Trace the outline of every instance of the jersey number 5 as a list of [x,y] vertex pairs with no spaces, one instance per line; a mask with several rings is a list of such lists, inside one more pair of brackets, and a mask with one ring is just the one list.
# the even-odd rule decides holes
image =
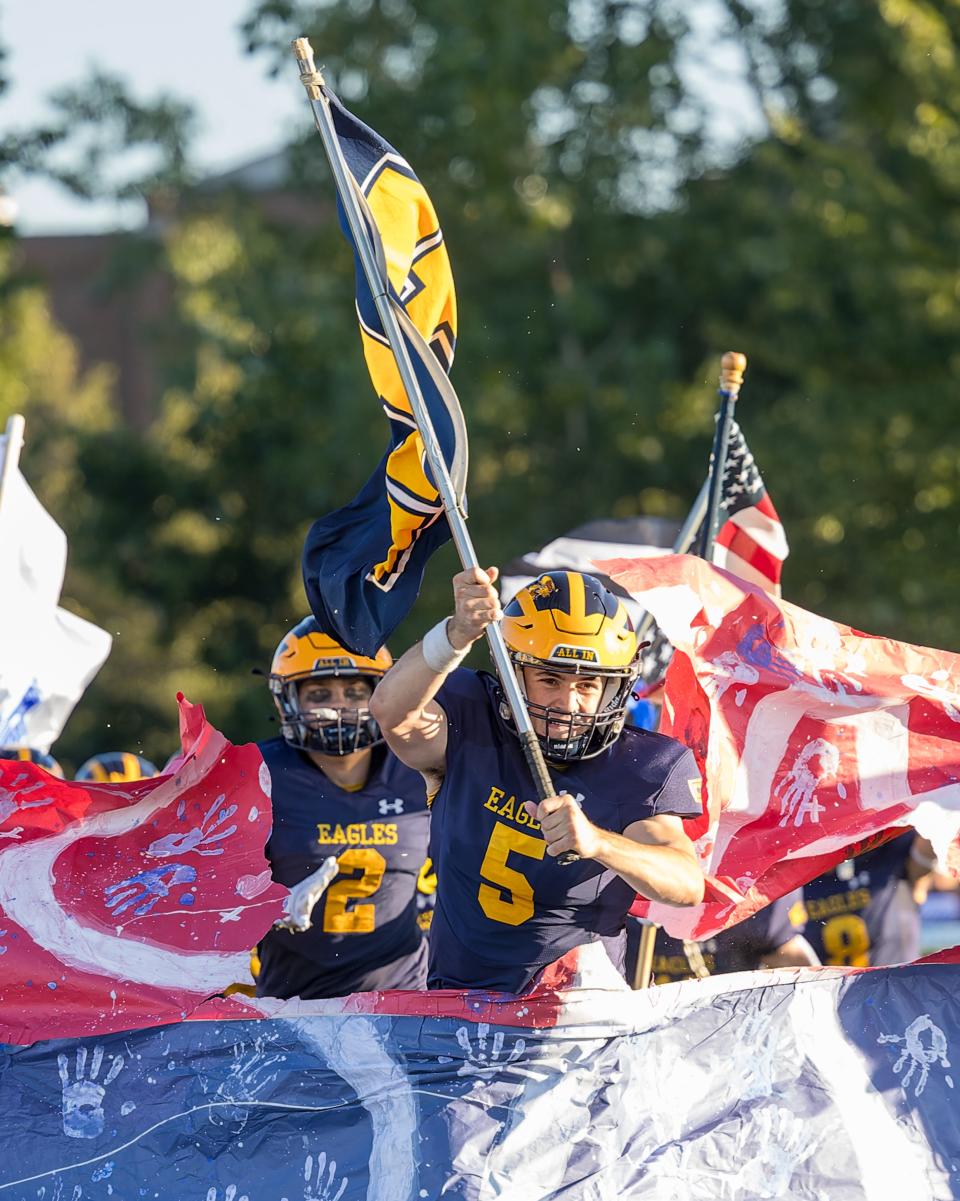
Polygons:
[[375,927],[375,907],[373,903],[355,905],[351,910],[347,911],[347,901],[370,897],[379,888],[386,869],[386,861],[379,852],[371,848],[352,848],[340,855],[338,861],[340,873],[360,870],[361,875],[337,879],[326,891],[323,924],[323,933],[344,934],[364,934],[372,932]]
[[492,833],[480,870],[480,876],[498,887],[484,883],[479,886],[478,901],[485,915],[492,920],[514,926],[520,925],[534,915],[533,886],[521,872],[508,866],[507,861],[511,852],[539,861],[543,859],[546,849],[546,842],[498,821]]

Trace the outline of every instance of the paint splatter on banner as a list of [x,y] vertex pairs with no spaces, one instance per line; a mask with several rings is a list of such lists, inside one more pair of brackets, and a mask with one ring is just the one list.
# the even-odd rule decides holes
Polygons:
[[286,890],[272,883],[263,850],[272,825],[269,776],[255,745],[234,747],[205,720],[202,709],[179,700],[183,752],[171,773],[141,781],[109,784],[65,782],[24,761],[0,761],[0,1039],[10,1042],[114,1030],[180,1020],[205,999],[235,982],[249,981],[249,950],[280,913]]
[[222,1021],[222,1003],[210,1003],[188,1023],[0,1051],[0,1201],[405,1201],[446,1197],[458,1201],[758,1201],[769,1198],[833,1201],[943,1199],[960,1195],[960,964],[940,963],[861,972],[853,969],[744,974],[665,986],[642,993],[594,991],[503,999],[457,994],[375,994],[328,1002],[248,1002],[248,1018]]
[[596,565],[643,601],[676,649],[667,679],[662,729],[694,750],[705,786],[705,816],[692,832],[711,884],[704,905],[684,910],[643,903],[636,907],[677,937],[707,938],[816,876],[899,828],[913,827],[931,841],[942,862],[955,870],[960,864],[960,655],[874,637],[821,618],[690,556],[669,556],[654,560],[610,560]]

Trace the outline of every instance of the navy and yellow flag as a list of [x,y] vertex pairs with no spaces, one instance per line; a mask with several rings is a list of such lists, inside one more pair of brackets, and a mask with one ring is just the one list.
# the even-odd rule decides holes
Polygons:
[[[303,576],[308,599],[321,629],[357,654],[373,655],[408,612],[417,596],[427,559],[450,535],[443,505],[424,459],[423,444],[339,198],[340,223],[356,254],[356,304],[362,344],[370,376],[389,423],[389,444],[381,463],[353,502],[315,522],[308,533],[303,554]],[[361,202],[370,238],[440,446],[462,506],[468,469],[466,431],[459,403],[448,378],[456,339],[456,301],[453,279],[444,240],[431,200],[408,163],[381,137],[346,110],[325,88],[344,161]]]

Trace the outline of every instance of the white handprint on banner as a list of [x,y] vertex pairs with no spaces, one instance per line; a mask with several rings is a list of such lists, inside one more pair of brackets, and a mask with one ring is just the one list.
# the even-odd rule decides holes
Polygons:
[[133,912],[137,916],[142,916],[150,912],[159,900],[168,896],[175,885],[193,883],[197,877],[196,869],[187,864],[172,864],[146,870],[104,889],[105,904],[116,917],[135,905]]
[[70,1081],[68,1058],[65,1054],[58,1054],[58,1065],[62,1088],[62,1115],[63,1131],[68,1137],[88,1139],[97,1137],[104,1130],[105,1120],[103,1104],[107,1088],[116,1078],[124,1065],[123,1056],[112,1056],[110,1067],[101,1084],[98,1080],[104,1057],[103,1045],[95,1045],[91,1059],[89,1075],[85,1076],[87,1061],[87,1049],[82,1046],[77,1048],[75,1066],[75,1079]]
[[[759,681],[759,671],[753,666],[744,662],[734,651],[720,653],[713,662],[713,676],[706,685],[706,690],[712,694],[718,704],[729,690],[736,684],[748,686]],[[739,708],[745,699],[745,689],[740,689],[735,695],[735,702]]]
[[[906,1068],[901,1084],[905,1092],[916,1074],[919,1072],[913,1095],[918,1098],[926,1087],[932,1066],[937,1065],[945,1069],[951,1066],[947,1055],[948,1045],[944,1031],[931,1020],[929,1014],[924,1014],[915,1019],[905,1030],[902,1035],[880,1035],[877,1040],[878,1045],[895,1045],[903,1048],[893,1067],[894,1074],[899,1075]],[[945,1073],[945,1080],[949,1088],[955,1087],[952,1077]]]
[[216,1126],[236,1122],[241,1130],[245,1126],[249,1116],[248,1104],[256,1099],[261,1092],[276,1080],[284,1056],[267,1052],[265,1040],[258,1038],[249,1048],[244,1042],[234,1046],[231,1065],[226,1076],[216,1089],[215,1096],[216,1106],[210,1110],[209,1119]]
[[[222,1201],[249,1201],[248,1195],[244,1194],[237,1196],[238,1188],[234,1183],[226,1186],[223,1195]],[[206,1195],[205,1201],[218,1201],[218,1191],[216,1187],[212,1187],[208,1191]]]
[[[801,826],[805,818],[809,818],[810,822],[818,825],[823,808],[816,796],[817,788],[826,780],[836,779],[841,757],[836,747],[824,739],[814,739],[806,745],[797,757],[791,769],[774,790],[774,794],[780,796],[780,828],[784,827],[792,821],[795,827]],[[814,769],[814,761],[819,761],[819,770]],[[843,789],[838,785],[838,790],[843,796]]]
[[[206,856],[223,855],[224,847],[210,845],[232,836],[237,830],[236,823],[222,830],[223,823],[236,813],[238,807],[235,803],[220,809],[225,799],[225,794],[220,794],[205,814],[200,824],[182,833],[169,834],[151,843],[145,852],[148,857],[164,858],[196,850],[198,854]],[[178,819],[182,821],[185,817],[185,802],[181,800],[177,812]]]
[[337,1184],[337,1161],[331,1158],[328,1163],[326,1152],[320,1152],[314,1160],[313,1154],[308,1154],[304,1163],[304,1190],[303,1201],[340,1201],[348,1186],[349,1180],[345,1176]]
[[[62,1180],[57,1179],[49,1196],[49,1201],[80,1201],[83,1195],[83,1191],[81,1185],[75,1185],[69,1195],[69,1198],[64,1192],[64,1186]],[[48,1193],[46,1185],[38,1187],[36,1195],[38,1201],[47,1201]]]
[[735,1180],[743,1190],[741,1195],[755,1201],[793,1196],[792,1181],[799,1168],[816,1153],[823,1141],[823,1136],[812,1134],[806,1122],[782,1107],[771,1106],[744,1118],[740,1123],[734,1160],[743,1164]]
[[458,1070],[457,1075],[489,1076],[506,1066],[515,1062],[522,1056],[526,1046],[525,1040],[518,1037],[506,1058],[501,1059],[504,1043],[504,1034],[501,1030],[496,1032],[489,1047],[487,1041],[490,1026],[486,1023],[478,1023],[476,1030],[476,1049],[472,1044],[468,1029],[465,1025],[457,1029],[456,1036],[457,1042],[466,1054],[466,1060]]

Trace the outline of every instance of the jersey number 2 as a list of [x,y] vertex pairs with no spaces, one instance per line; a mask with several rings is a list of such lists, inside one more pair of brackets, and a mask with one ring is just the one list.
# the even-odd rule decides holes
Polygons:
[[363,874],[342,879],[338,878],[326,891],[323,924],[323,933],[342,934],[364,934],[372,932],[375,927],[375,907],[373,903],[355,905],[351,910],[347,911],[347,901],[370,897],[379,888],[386,869],[386,861],[379,852],[371,848],[352,848],[340,855],[338,861],[340,873],[359,870]]
[[480,876],[498,887],[485,883],[479,886],[478,901],[485,915],[493,921],[516,926],[528,920],[534,914],[533,889],[528,879],[520,872],[508,866],[507,861],[511,851],[538,861],[543,859],[546,849],[546,842],[502,823],[496,822],[480,870]]

